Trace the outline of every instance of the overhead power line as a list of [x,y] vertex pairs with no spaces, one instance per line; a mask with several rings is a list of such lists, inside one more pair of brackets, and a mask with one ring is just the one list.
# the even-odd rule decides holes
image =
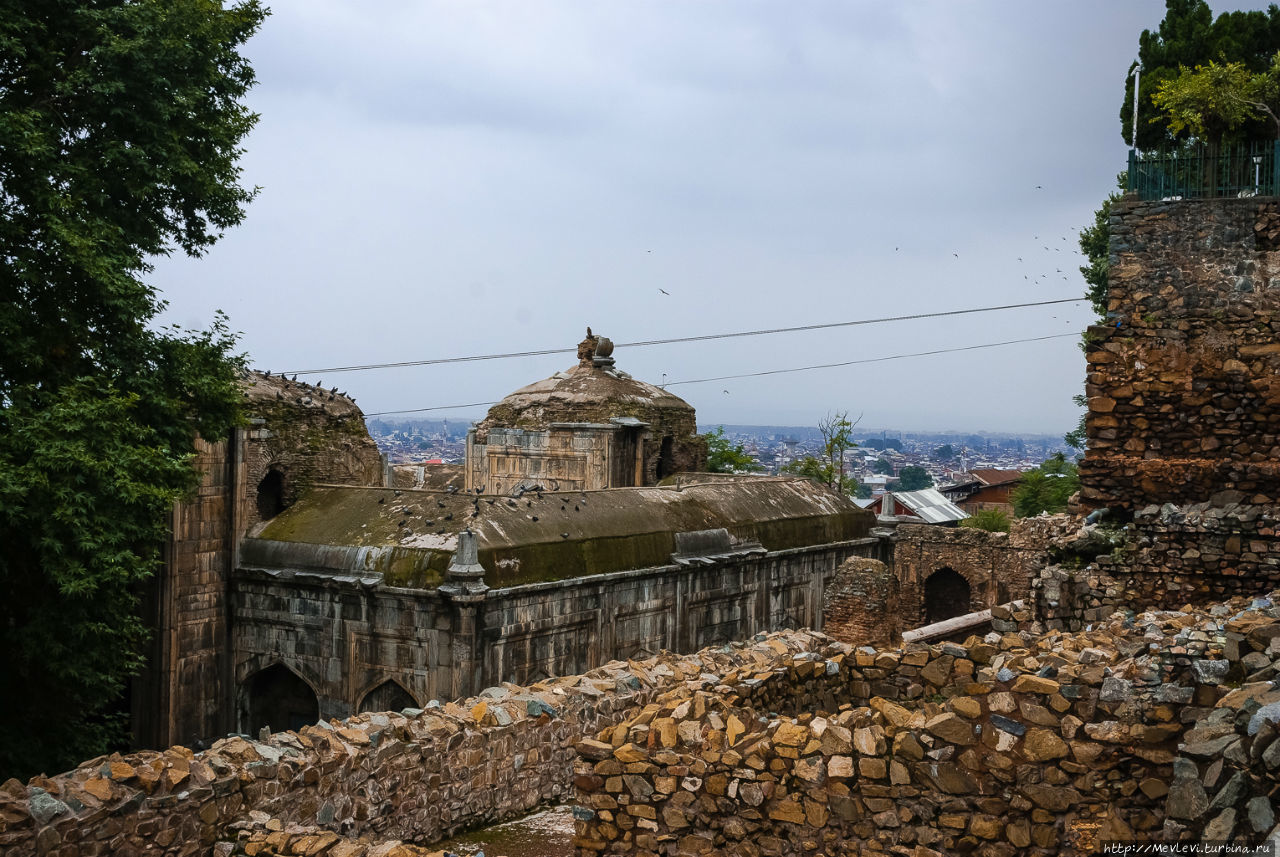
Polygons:
[[665,383],[663,387],[768,376],[773,375],[888,361],[901,359],[984,349],[1002,346],[1071,337],[1078,337],[1080,333],[1069,333],[1027,338],[969,346],[860,359],[848,361],[730,375],[698,379],[674,381]]
[[[1068,333],[1026,338],[974,345],[853,360],[840,362],[754,372],[697,379],[682,380],[664,383],[664,387],[768,376],[778,374],[791,373],[919,357],[978,350],[1041,341],[1078,337],[1080,333]],[[451,405],[368,413],[365,417],[461,409],[495,405],[497,400],[456,405]]]
[[[1087,301],[1085,297],[1076,297],[1005,305],[835,322],[776,328],[615,343],[616,348],[653,346],[734,338],[759,336],[886,323],[973,314]],[[309,375],[445,364],[577,353],[576,347],[454,357],[297,370],[286,370],[283,374]]]
[[438,406],[411,409],[395,410],[364,414],[365,418],[394,414],[419,413],[424,412],[448,410],[457,410],[475,407],[491,406],[498,403],[497,401],[489,401],[487,402],[480,402],[454,405]]

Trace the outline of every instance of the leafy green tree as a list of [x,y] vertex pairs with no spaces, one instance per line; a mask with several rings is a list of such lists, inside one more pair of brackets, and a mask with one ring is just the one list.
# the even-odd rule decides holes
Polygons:
[[1280,136],[1280,118],[1277,118],[1275,101],[1280,88],[1276,64],[1278,56],[1266,71],[1256,74],[1249,71],[1242,63],[1234,62],[1220,64],[1212,61],[1189,70],[1184,67],[1176,77],[1161,81],[1152,101],[1165,115],[1170,129],[1175,134],[1187,131],[1197,139],[1215,143],[1233,136],[1244,126],[1264,117],[1271,121],[1273,136]]
[[0,778],[63,769],[113,745],[123,737],[120,698],[128,676],[139,668],[146,631],[138,617],[137,592],[158,566],[173,504],[193,488],[198,478],[191,465],[196,436],[221,438],[238,419],[240,359],[222,316],[204,333],[153,325],[164,304],[143,277],[150,272],[149,258],[178,250],[197,256],[240,220],[254,192],[238,185],[240,144],[257,119],[240,101],[255,79],[239,48],[267,14],[256,0],[225,5],[208,0],[62,0],[28,3],[0,0],[0,401],[0,609]]
[[[1108,195],[1094,215],[1094,222],[1080,231],[1079,246],[1088,263],[1079,269],[1087,285],[1086,295],[1097,317],[1097,323],[1104,324],[1109,307],[1109,274],[1110,216],[1112,205],[1121,198],[1127,182],[1127,172],[1121,172],[1117,177],[1117,190]],[[1082,410],[1076,427],[1064,435],[1064,442],[1075,450],[1084,451],[1086,444],[1086,404],[1084,395],[1077,394],[1072,400]],[[1082,351],[1088,351],[1087,332],[1079,343]]]
[[1117,190],[1109,194],[1094,215],[1094,222],[1080,231],[1079,245],[1088,264],[1080,267],[1080,271],[1088,287],[1086,294],[1100,322],[1105,319],[1108,309],[1109,258],[1110,234],[1109,222],[1112,206],[1122,197],[1127,181],[1127,172],[1121,172],[1117,177]]
[[914,465],[903,467],[899,474],[897,490],[906,491],[913,491],[933,487],[933,479],[924,468]]
[[1087,444],[1087,400],[1083,394],[1077,394],[1072,397],[1073,402],[1081,411],[1076,427],[1064,434],[1063,439],[1065,444],[1075,450],[1083,453]]
[[[837,474],[828,462],[813,456],[806,456],[801,459],[796,459],[782,466],[780,472],[801,476],[834,489],[836,485]],[[839,477],[842,494],[854,495],[862,488],[855,478],[850,476]]]
[[1024,473],[1020,482],[1011,495],[1015,515],[1019,517],[1029,517],[1045,512],[1054,513],[1064,511],[1070,498],[1079,488],[1079,479],[1076,465],[1059,453],[1046,460],[1039,467]]
[[1010,519],[1004,511],[997,509],[983,509],[960,521],[959,526],[969,528],[979,529],[991,532],[1009,532],[1011,525]]
[[[1140,149],[1153,149],[1176,142],[1184,136],[1185,129],[1173,129],[1168,117],[1151,100],[1162,84],[1179,76],[1182,70],[1209,63],[1239,63],[1250,72],[1257,73],[1267,70],[1280,46],[1280,10],[1274,4],[1265,11],[1245,11],[1224,13],[1216,19],[1205,0],[1166,0],[1166,14],[1156,31],[1144,30],[1139,39],[1138,61],[1142,67],[1138,109],[1138,138],[1133,140],[1133,75],[1127,76],[1120,114],[1122,136],[1127,144]],[[1267,123],[1255,120],[1241,126],[1241,137],[1267,136]]]
[[948,461],[957,457],[958,452],[951,443],[938,446],[933,452],[933,456],[935,460],[944,461]]
[[708,452],[707,470],[711,473],[737,473],[758,471],[762,469],[759,463],[746,452],[742,444],[735,444],[725,436],[724,427],[720,426],[713,430],[705,433],[701,436],[706,440]]
[[886,459],[880,456],[872,467],[873,472],[878,474],[891,475],[894,473],[894,466]]

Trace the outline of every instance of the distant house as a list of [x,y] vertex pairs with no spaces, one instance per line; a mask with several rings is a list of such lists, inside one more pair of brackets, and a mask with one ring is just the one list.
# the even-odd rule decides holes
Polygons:
[[966,478],[952,485],[944,486],[939,489],[948,499],[970,515],[986,509],[995,509],[1012,515],[1011,492],[1021,482],[1022,471],[992,468],[980,468],[970,471]]
[[891,483],[896,483],[898,478],[881,474],[874,474],[869,476],[859,478],[860,483],[870,488],[874,497],[884,493],[889,487]]
[[896,492],[886,493],[875,499],[870,508],[880,516],[917,519],[925,523],[952,526],[970,516],[949,500],[939,490],[931,488],[908,492]]

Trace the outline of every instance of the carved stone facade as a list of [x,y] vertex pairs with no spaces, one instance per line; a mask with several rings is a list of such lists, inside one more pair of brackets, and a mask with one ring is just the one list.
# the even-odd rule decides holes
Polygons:
[[[388,475],[354,402],[335,392],[265,374],[245,379],[251,422],[225,441],[201,445],[199,495],[177,507],[168,563],[147,597],[148,617],[157,629],[147,670],[134,684],[135,742],[143,747],[195,742],[269,722],[280,728],[386,706],[403,707],[456,698],[498,682],[585,671],[616,655],[694,648],[771,629],[821,624],[821,586],[845,557],[874,550],[869,515],[838,495],[791,477],[738,479],[696,474],[668,487],[495,493],[381,487]],[[702,453],[689,405],[612,371],[593,341],[580,401],[577,426],[613,408],[619,431],[634,421],[681,440],[680,456]],[[516,395],[524,410],[507,412],[518,423],[535,410],[573,418],[572,403],[548,395],[537,405]],[[652,465],[644,432],[637,435],[638,478]],[[475,553],[470,560],[454,556],[471,532]],[[617,440],[598,426],[575,434]],[[617,391],[650,390],[640,404]]]
[[705,470],[706,447],[697,433],[695,410],[681,398],[615,369],[611,342],[589,333],[579,347],[579,364],[514,392],[494,407],[467,435],[466,490],[503,494],[538,484],[548,490],[583,490],[654,485],[671,474]]
[[199,441],[196,466],[203,478],[193,498],[175,505],[171,539],[165,547],[165,563],[143,596],[143,616],[154,630],[149,646],[146,670],[133,681],[131,702],[134,742],[142,747],[186,743],[226,733],[233,724],[234,681],[232,675],[228,595],[241,541],[247,532],[289,506],[310,486],[319,483],[380,485],[383,464],[355,403],[341,394],[275,376],[252,373],[242,382],[251,424],[219,442]]
[[[842,560],[876,552],[881,541],[870,535],[871,516],[846,499],[806,480],[787,477],[753,477],[664,487],[540,494],[514,499],[363,488],[319,488],[243,545],[240,568],[232,582],[232,619],[238,728],[250,732],[264,724],[254,712],[316,709],[321,718],[346,716],[362,709],[368,696],[393,682],[417,707],[480,692],[484,687],[588,671],[611,659],[644,657],[665,650],[685,652],[782,628],[821,627],[823,591]],[[266,698],[255,677],[282,668],[296,678],[291,707]]]

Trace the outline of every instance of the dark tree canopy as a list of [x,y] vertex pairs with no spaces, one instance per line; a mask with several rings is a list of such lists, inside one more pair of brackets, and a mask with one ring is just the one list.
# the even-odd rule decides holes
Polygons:
[[257,119],[241,102],[255,76],[238,49],[260,24],[266,11],[254,0],[224,6],[211,0],[0,0],[0,390],[0,587],[0,651],[0,778],[57,770],[102,751],[123,734],[115,711],[127,677],[138,668],[145,631],[136,615],[139,586],[156,568],[173,503],[193,487],[197,478],[190,465],[196,434],[218,439],[238,420],[237,376],[242,363],[222,317],[206,333],[154,327],[162,303],[145,277],[151,257],[179,250],[197,256],[240,220],[254,191],[239,184],[240,144]]
[[899,479],[896,490],[907,491],[913,491],[933,487],[933,479],[924,468],[916,465],[910,465],[902,468],[898,475]]
[[1109,221],[1112,205],[1121,198],[1126,182],[1126,173],[1121,172],[1117,177],[1117,190],[1108,195],[1094,215],[1094,222],[1080,231],[1079,246],[1088,263],[1079,269],[1088,286],[1086,294],[1099,321],[1104,320],[1108,311],[1109,255],[1110,230]]
[[1066,510],[1070,498],[1079,488],[1079,479],[1076,465],[1061,454],[1056,454],[1031,471],[1025,472],[1017,487],[1013,491],[1011,497],[1015,515],[1019,517],[1029,517],[1045,512],[1055,513]]
[[[1209,62],[1239,62],[1254,73],[1265,71],[1280,48],[1280,8],[1273,4],[1264,11],[1235,11],[1222,14],[1215,20],[1208,4],[1202,0],[1166,0],[1166,15],[1156,30],[1144,30],[1139,38],[1138,61],[1141,65],[1137,149],[1153,149],[1176,142],[1180,137],[1170,130],[1167,118],[1151,102],[1162,82],[1176,78],[1183,67],[1190,69]],[[1133,146],[1133,78],[1131,74],[1126,81],[1120,113],[1122,136],[1127,144]],[[1244,139],[1275,136],[1268,122],[1259,120],[1241,129],[1240,136]]]

